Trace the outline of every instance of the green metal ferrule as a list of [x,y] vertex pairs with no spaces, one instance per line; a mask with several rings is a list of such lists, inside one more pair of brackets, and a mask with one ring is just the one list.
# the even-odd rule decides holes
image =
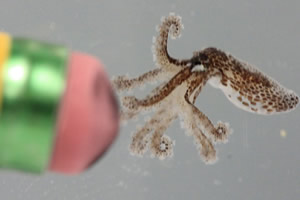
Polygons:
[[35,172],[41,172],[46,169],[51,155],[55,130],[56,114],[57,109],[66,84],[66,68],[68,56],[68,52],[66,48],[59,46],[21,38],[14,38],[12,41],[10,56],[6,61],[4,65],[3,79],[3,95],[2,110],[0,114],[0,167],[11,168]]

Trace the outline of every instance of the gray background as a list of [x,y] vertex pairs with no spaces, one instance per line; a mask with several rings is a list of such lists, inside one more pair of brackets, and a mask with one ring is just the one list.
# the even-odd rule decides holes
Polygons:
[[[4,170],[0,171],[0,199],[24,199],[28,200],[43,199],[99,199],[103,200],[118,199],[211,199],[249,199],[295,200],[300,198],[300,159],[299,108],[291,113],[271,116],[260,116],[245,112],[237,108],[226,99],[222,92],[207,86],[197,100],[197,106],[208,115],[213,122],[220,120],[229,122],[234,131],[227,144],[217,145],[219,161],[213,165],[207,165],[202,162],[191,137],[187,137],[177,121],[168,129],[167,134],[176,141],[173,158],[165,161],[150,158],[148,154],[141,158],[131,156],[128,151],[130,136],[136,125],[143,123],[143,115],[138,122],[131,122],[121,129],[119,136],[105,157],[90,170],[78,176],[70,177],[49,172],[41,176],[26,174]],[[300,23],[300,1],[262,0],[244,1],[193,0],[170,1],[121,0],[117,1],[83,0],[66,1],[60,0],[43,1],[37,0],[16,1],[12,0],[1,0],[0,9],[0,29],[15,35],[21,35],[63,44],[73,49],[87,52],[101,58],[110,76],[128,73],[133,77],[154,68],[151,49],[152,37],[156,35],[155,26],[160,23],[160,18],[173,12],[182,16],[185,28],[181,38],[170,42],[170,52],[175,57],[190,57],[193,51],[209,46],[215,46],[231,53],[235,56],[254,64],[287,87],[299,94],[300,54]],[[287,138],[280,137],[280,129],[286,130]],[[141,91],[137,90],[138,95],[144,96],[148,90]]]

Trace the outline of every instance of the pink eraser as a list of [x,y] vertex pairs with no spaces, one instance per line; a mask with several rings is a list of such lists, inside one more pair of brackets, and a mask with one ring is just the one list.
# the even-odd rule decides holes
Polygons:
[[85,54],[75,52],[71,54],[69,62],[68,71],[67,84],[65,92],[62,98],[58,114],[57,130],[52,158],[50,165],[50,170],[67,174],[76,174],[86,169],[104,153],[113,141],[117,134],[119,126],[118,110],[116,101],[108,78],[101,64],[97,59]]

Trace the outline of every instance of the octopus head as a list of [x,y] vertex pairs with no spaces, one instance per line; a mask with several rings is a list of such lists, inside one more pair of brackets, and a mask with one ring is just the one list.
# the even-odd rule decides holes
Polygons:
[[217,71],[215,70],[220,69],[224,66],[224,62],[228,61],[228,58],[226,54],[216,48],[210,47],[211,48],[206,48],[203,50],[194,52],[193,55],[192,59],[191,57],[191,62],[193,69],[193,70],[201,69],[197,66],[202,66],[202,70],[197,70],[199,71]]

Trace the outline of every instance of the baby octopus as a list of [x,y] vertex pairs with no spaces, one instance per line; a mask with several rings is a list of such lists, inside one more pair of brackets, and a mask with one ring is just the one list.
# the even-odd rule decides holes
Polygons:
[[169,35],[173,39],[178,38],[183,28],[180,17],[171,13],[168,17],[162,19],[162,21],[158,28],[159,35],[153,39],[153,54],[157,67],[153,70],[147,72],[136,78],[131,79],[126,76],[119,76],[113,79],[113,85],[116,91],[119,92],[142,86],[147,82],[163,81],[163,83],[150,92],[151,93],[143,99],[138,99],[133,96],[124,96],[121,101],[123,107],[120,114],[122,120],[128,120],[133,118],[142,111],[154,110],[154,114],[151,119],[147,121],[145,125],[137,130],[133,135],[130,150],[133,155],[143,155],[147,149],[150,149],[152,156],[162,159],[172,156],[174,143],[164,132],[176,118],[180,118],[184,127],[187,131],[187,134],[193,136],[202,158],[207,163],[213,163],[216,159],[216,152],[213,143],[226,142],[231,130],[228,123],[219,122],[215,125],[211,122],[209,118],[194,105],[196,99],[207,82],[213,86],[222,90],[226,96],[233,104],[242,109],[250,112],[267,115],[280,112],[286,112],[296,108],[300,98],[292,91],[285,88],[277,82],[250,65],[237,59],[231,55],[212,47],[194,52],[190,59],[177,59],[170,56],[167,50],[167,43]]

